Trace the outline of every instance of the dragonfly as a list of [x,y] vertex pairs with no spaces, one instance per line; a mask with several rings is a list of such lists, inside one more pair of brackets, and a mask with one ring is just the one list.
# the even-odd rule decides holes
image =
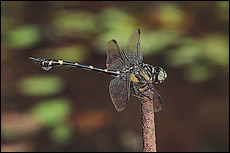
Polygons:
[[[155,67],[149,64],[143,63],[143,58],[140,43],[140,29],[136,29],[138,30],[133,31],[129,38],[126,46],[124,50],[121,49],[115,39],[110,40],[107,44],[107,52],[106,69],[98,68],[91,65],[80,64],[80,63],[53,59],[49,58],[39,58],[29,57],[33,62],[41,65],[43,70],[47,71],[57,66],[62,66],[79,67],[86,70],[90,70],[105,73],[115,78],[110,81],[109,87],[109,91],[111,100],[115,107],[117,111],[123,111],[126,107],[131,95],[138,97],[140,101],[142,100],[140,96],[144,94],[149,89],[152,91],[154,100],[154,111],[159,112],[162,108],[162,98],[154,87],[154,84],[159,84],[164,82],[167,77],[167,73],[163,68],[159,67]],[[140,91],[139,89],[143,89]]]

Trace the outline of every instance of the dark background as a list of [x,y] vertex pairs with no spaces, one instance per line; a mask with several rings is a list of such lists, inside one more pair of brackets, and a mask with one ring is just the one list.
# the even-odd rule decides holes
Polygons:
[[45,71],[28,59],[30,56],[55,58],[87,64],[105,68],[106,54],[106,44],[109,40],[115,39],[123,49],[130,34],[137,28],[141,28],[141,45],[144,57],[144,62],[156,66],[161,66],[167,71],[168,77],[165,83],[155,86],[163,99],[164,104],[162,111],[156,114],[157,151],[229,151],[229,6],[229,2],[220,1],[216,2],[211,2],[1,2],[1,151],[142,151],[140,104],[137,98],[131,97],[126,109],[122,112],[117,112],[110,99],[108,88],[111,77],[104,74],[82,70],[78,68],[60,67]]

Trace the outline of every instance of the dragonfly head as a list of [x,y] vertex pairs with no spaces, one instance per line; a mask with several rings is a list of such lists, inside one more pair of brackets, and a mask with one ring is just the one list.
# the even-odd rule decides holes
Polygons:
[[158,84],[163,83],[167,77],[167,74],[165,70],[160,67],[154,67],[152,70],[152,77],[153,83]]
[[143,66],[147,73],[145,73],[149,76],[145,78],[149,78],[148,77],[151,79],[147,79],[152,83],[157,84],[163,83],[167,77],[167,74],[165,70],[160,67],[155,67],[151,65],[147,64],[144,64]]

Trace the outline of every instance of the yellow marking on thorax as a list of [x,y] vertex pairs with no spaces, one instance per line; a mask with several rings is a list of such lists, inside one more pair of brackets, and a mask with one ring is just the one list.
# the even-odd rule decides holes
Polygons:
[[42,61],[42,65],[44,66],[45,65],[45,61]]
[[63,61],[62,60],[58,60],[58,63],[61,65],[63,65]]
[[53,62],[52,60],[50,61],[49,61],[48,65],[51,66]]
[[130,80],[134,82],[139,82],[138,78],[136,78],[136,76],[132,73],[130,77]]
[[120,71],[116,71],[116,73],[119,74],[115,77],[120,77]]
[[149,76],[145,73],[144,74],[141,70],[140,75],[142,75],[145,79],[145,80],[149,81],[150,80]]
[[106,69],[104,69],[104,72],[108,72],[108,70]]
[[75,65],[78,65],[78,63],[75,63]]
[[93,69],[93,66],[89,66],[90,69]]
[[153,75],[152,81],[156,81],[155,80],[156,75]]

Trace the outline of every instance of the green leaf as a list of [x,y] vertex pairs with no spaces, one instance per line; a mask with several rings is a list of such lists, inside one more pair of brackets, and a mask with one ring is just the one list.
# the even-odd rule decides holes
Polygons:
[[193,65],[193,66],[189,68],[184,71],[184,75],[187,80],[194,83],[195,82],[199,83],[200,82],[206,81],[211,78],[213,77],[215,72],[214,72],[211,70],[205,65],[200,65],[196,64],[198,65]]
[[[98,17],[98,21],[99,21],[102,27],[103,31],[93,43],[94,43],[95,48],[98,48],[99,51],[105,52],[106,50],[106,44],[109,40],[113,39],[117,40],[118,43],[121,48],[123,48],[127,42],[128,40],[129,35],[136,29],[138,28],[136,25],[135,20],[136,19],[125,12],[121,10],[111,7],[109,8],[107,8],[101,12],[100,16]],[[112,13],[112,17],[111,15]]]
[[88,52],[87,52],[85,47],[81,45],[73,45],[69,46],[70,45],[62,47],[54,48],[48,48],[41,50],[39,50],[39,54],[36,54],[36,57],[40,57],[40,56],[44,57],[48,57],[56,59],[60,59],[68,61],[73,61],[80,62],[84,61],[87,57],[88,56]]
[[73,132],[72,129],[68,123],[64,123],[66,124],[61,124],[57,126],[53,129],[51,133],[51,137],[53,140],[54,141],[59,144],[63,144],[67,143],[68,140],[70,140],[72,133]]
[[63,83],[62,79],[56,76],[44,75],[40,75],[42,76],[36,76],[24,79],[19,82],[18,86],[18,90],[22,93],[26,95],[33,96],[42,96],[53,95],[59,93],[63,88]]
[[69,116],[71,111],[71,107],[70,103],[67,99],[61,98],[56,98],[58,99],[54,99],[42,101],[33,108],[32,111],[31,111],[34,116],[36,116],[39,121],[46,126],[51,127],[55,126],[67,120]]
[[175,67],[187,65],[192,65],[196,63],[197,63],[202,56],[202,53],[203,49],[199,42],[196,40],[190,39],[186,39],[181,42],[182,43],[179,49],[170,50],[167,56],[167,61],[171,66]]
[[179,33],[175,32],[165,31],[143,31],[141,35],[141,49],[143,53],[144,56],[148,54],[155,54],[162,50],[170,45],[177,43],[177,41],[179,37]]
[[32,46],[37,43],[40,39],[40,33],[36,26],[33,26],[29,25],[27,26],[19,27],[15,29],[10,31],[7,36],[9,45],[10,46],[14,48],[27,48]]

